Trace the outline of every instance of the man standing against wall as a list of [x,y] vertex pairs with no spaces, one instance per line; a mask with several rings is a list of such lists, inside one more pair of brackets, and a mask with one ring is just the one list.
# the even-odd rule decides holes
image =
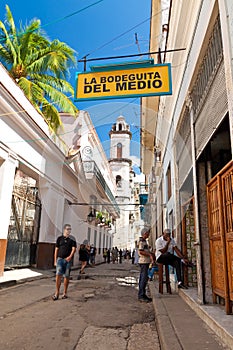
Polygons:
[[147,240],[149,237],[150,233],[150,229],[148,228],[143,228],[141,232],[141,236],[139,242],[139,247],[138,251],[139,257],[140,275],[139,280],[139,285],[138,300],[141,302],[151,302],[153,298],[149,298],[146,294],[146,287],[148,280],[148,270],[150,262],[153,262],[155,258],[153,253],[150,252],[149,247]]
[[57,238],[55,250],[54,255],[54,266],[56,266],[56,291],[52,298],[54,301],[58,300],[59,296],[62,276],[64,275],[64,290],[63,294],[62,299],[67,299],[67,292],[69,281],[71,266],[71,262],[73,257],[76,250],[76,241],[75,241],[69,237],[71,230],[71,225],[65,224],[63,228],[63,234]]

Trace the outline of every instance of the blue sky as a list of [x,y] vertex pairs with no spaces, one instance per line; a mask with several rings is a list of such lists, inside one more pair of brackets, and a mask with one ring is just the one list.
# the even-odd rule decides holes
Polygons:
[[[14,17],[17,28],[20,21],[24,24],[34,18],[39,18],[43,29],[51,40],[58,39],[65,42],[77,52],[77,59],[82,59],[86,54],[90,58],[125,55],[149,51],[149,33],[151,4],[151,0],[41,0],[37,1],[27,0],[9,0],[0,2],[0,17],[2,21],[5,17],[5,5],[8,4]],[[125,115],[127,122],[131,125],[131,129],[135,143],[139,143],[139,116],[140,114],[139,99],[130,99],[95,102],[80,102],[76,104],[79,109],[87,110],[90,114],[104,147],[107,151],[108,133],[112,124],[119,115]],[[75,85],[75,72],[83,70],[83,64],[79,63],[77,69],[72,69],[70,81],[73,86]],[[123,62],[117,59],[109,61],[100,61],[87,63],[87,70],[89,65],[109,63],[109,64]],[[133,155],[140,154],[135,144],[132,150]],[[137,33],[138,45],[136,44],[135,33]],[[146,58],[147,57],[137,58],[134,60]]]

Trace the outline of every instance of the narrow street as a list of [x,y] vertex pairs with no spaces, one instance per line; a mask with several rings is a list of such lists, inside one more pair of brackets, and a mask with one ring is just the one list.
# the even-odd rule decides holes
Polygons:
[[144,348],[154,350],[160,349],[154,318],[153,303],[139,303],[137,299],[137,281],[139,273],[138,268],[126,260],[121,264],[104,264],[91,268],[86,268],[86,274],[81,280],[77,280],[78,270],[71,273],[72,278],[69,288],[69,298],[65,300],[60,299],[54,302],[51,298],[55,285],[55,276],[36,280],[0,290],[0,349],[6,350],[11,349],[22,350],[45,349],[52,350],[56,349],[95,350],[115,349],[122,350],[132,350]]

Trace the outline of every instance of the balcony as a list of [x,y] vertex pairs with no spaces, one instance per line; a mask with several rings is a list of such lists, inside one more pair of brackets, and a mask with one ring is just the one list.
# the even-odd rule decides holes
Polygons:
[[83,167],[86,179],[91,180],[96,180],[98,185],[100,186],[102,190],[101,192],[105,195],[107,200],[112,204],[118,216],[120,215],[120,209],[118,205],[112,192],[106,182],[98,167],[95,162],[96,161],[83,161]]

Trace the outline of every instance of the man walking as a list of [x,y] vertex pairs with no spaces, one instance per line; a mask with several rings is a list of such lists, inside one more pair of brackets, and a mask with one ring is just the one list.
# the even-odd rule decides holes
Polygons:
[[92,243],[90,250],[90,262],[91,266],[95,266],[96,249],[96,248]]
[[139,260],[140,272],[139,283],[138,300],[141,302],[151,302],[153,298],[149,298],[146,294],[146,287],[148,280],[148,270],[150,262],[153,262],[155,258],[153,253],[150,252],[149,247],[147,240],[150,234],[150,229],[148,228],[143,228],[141,232],[141,237],[139,243],[139,250],[138,248]]
[[[187,287],[183,285],[182,281],[181,272],[181,262],[182,262],[187,266],[193,267],[192,263],[190,262],[186,259],[178,248],[175,241],[171,236],[171,230],[169,229],[165,229],[162,236],[157,239],[156,242],[156,259],[157,263],[160,263],[164,265],[169,265],[173,266],[176,270],[176,272],[178,283],[178,288],[187,289]],[[173,251],[175,251],[177,255],[173,255]]]
[[54,255],[54,266],[56,266],[56,291],[52,298],[54,301],[58,300],[59,296],[62,276],[64,275],[64,290],[63,294],[62,299],[67,299],[67,292],[69,281],[71,266],[72,257],[73,257],[76,250],[76,241],[75,241],[69,237],[71,230],[71,225],[65,224],[63,228],[63,234],[57,238],[55,250]]

